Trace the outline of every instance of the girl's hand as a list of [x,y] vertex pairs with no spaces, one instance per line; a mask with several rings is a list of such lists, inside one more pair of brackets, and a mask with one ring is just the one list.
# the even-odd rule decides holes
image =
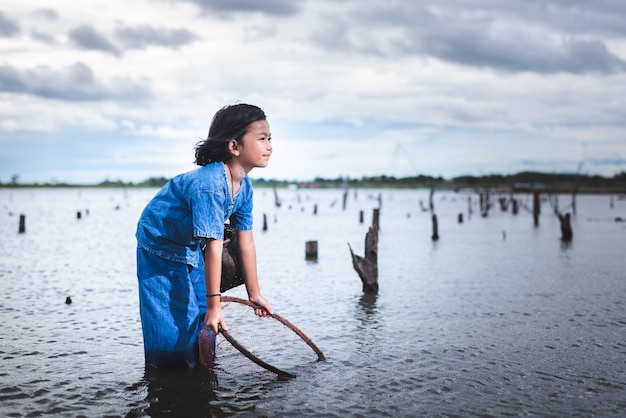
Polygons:
[[221,305],[218,303],[214,305],[216,306],[208,307],[204,319],[204,324],[213,331],[216,335],[222,330],[228,331],[223,315],[221,308]]
[[257,316],[267,317],[268,315],[273,314],[269,303],[264,297],[259,294],[259,295],[253,297],[249,297],[249,301],[255,305],[254,311]]

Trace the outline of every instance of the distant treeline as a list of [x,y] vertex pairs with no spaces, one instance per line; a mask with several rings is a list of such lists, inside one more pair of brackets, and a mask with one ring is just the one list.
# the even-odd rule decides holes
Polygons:
[[[343,177],[332,179],[316,178],[312,181],[277,180],[253,179],[254,187],[270,187],[283,188],[294,184],[301,188],[326,188],[343,187],[366,188],[427,188],[460,190],[467,189],[518,190],[547,190],[554,192],[602,193],[604,192],[626,194],[626,172],[621,172],[612,177],[605,177],[597,175],[544,173],[528,171],[510,175],[461,176],[450,179],[422,175],[398,178],[384,175],[355,179]],[[0,187],[114,187],[130,188],[135,187],[161,187],[169,180],[164,177],[152,177],[140,183],[107,180],[98,184],[41,183],[25,184],[17,182],[17,175],[10,183],[0,183]]]
[[597,192],[626,193],[626,172],[622,172],[612,177],[605,177],[597,175],[569,174],[563,174],[532,172],[522,172],[510,175],[461,176],[450,179],[421,175],[410,177],[397,178],[392,176],[363,177],[359,179],[351,179],[343,178],[329,179],[317,178],[311,182],[295,182],[267,180],[255,180],[255,186],[278,186],[295,183],[300,187],[336,187],[387,188],[427,188],[460,190],[467,189],[517,190],[521,191],[534,190],[548,190],[554,192],[569,192],[592,193]]

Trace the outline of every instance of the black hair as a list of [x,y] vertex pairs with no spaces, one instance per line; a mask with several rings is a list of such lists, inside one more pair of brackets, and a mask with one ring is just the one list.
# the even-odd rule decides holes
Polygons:
[[246,133],[249,125],[254,122],[261,120],[266,120],[266,116],[262,109],[256,106],[247,104],[236,104],[232,105],[228,105],[220,109],[214,116],[206,139],[197,143],[195,149],[195,163],[200,166],[204,166],[210,163],[220,161],[227,162],[232,156],[228,148],[228,143],[234,139],[241,143],[243,137]]

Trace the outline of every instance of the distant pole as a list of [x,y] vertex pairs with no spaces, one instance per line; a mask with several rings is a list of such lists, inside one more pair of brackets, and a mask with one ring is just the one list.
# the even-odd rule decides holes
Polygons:
[[561,240],[564,242],[571,242],[573,238],[573,233],[571,225],[570,213],[569,212],[564,215],[559,214],[558,217],[560,221],[561,231]]
[[533,213],[534,225],[535,227],[539,225],[540,204],[540,199],[538,190],[533,193]]
[[359,223],[363,223],[364,221],[364,213],[362,209],[359,214]]
[[81,219],[82,216],[81,211],[77,211],[76,216],[77,219]]
[[263,231],[267,231],[268,227],[267,222],[267,216],[264,212],[263,217]]
[[25,215],[21,214],[23,215],[20,215],[18,233],[25,233]]
[[433,230],[432,237],[431,237],[433,241],[437,241],[439,239],[438,230],[438,225],[437,216],[438,215],[434,214],[432,216],[432,228]]
[[434,205],[433,198],[435,190],[434,186],[433,188],[432,186],[430,190],[429,201],[429,209],[432,214],[434,211]]
[[459,224],[463,223],[463,213],[459,213],[458,216],[458,223],[461,223]]
[[513,215],[517,215],[518,213],[518,203],[517,199],[514,198],[513,197],[511,202],[512,204],[512,213]]

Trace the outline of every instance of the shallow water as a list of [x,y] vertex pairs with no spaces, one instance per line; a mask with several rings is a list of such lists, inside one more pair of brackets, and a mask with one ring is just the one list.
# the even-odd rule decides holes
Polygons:
[[[615,217],[626,218],[626,202],[603,195],[577,197],[577,214],[571,219],[575,237],[570,245],[561,243],[558,221],[544,200],[538,227],[533,226],[532,215],[523,208],[517,216],[494,207],[486,219],[478,215],[476,194],[435,192],[440,240],[432,242],[430,213],[420,211],[420,201],[428,202],[427,190],[351,190],[344,211],[341,190],[278,190],[283,205],[275,208],[273,191],[259,188],[255,196],[255,233],[262,289],[274,309],[308,334],[328,358],[325,362],[303,365],[295,379],[281,380],[264,370],[237,371],[217,369],[214,374],[198,371],[152,373],[144,369],[135,275],[135,225],[139,214],[156,189],[0,189],[0,322],[0,416],[278,416],[619,416],[626,407],[626,290],[624,254],[626,223],[615,221]],[[365,233],[381,197],[379,244],[379,294],[363,294],[359,277],[352,266],[348,244],[362,256]],[[319,254],[317,262],[305,261],[305,241],[318,240]],[[18,234],[19,214],[26,214],[26,233]],[[261,231],[263,214],[267,216],[268,231]],[[562,208],[570,202],[571,196],[560,196]],[[468,195],[472,198],[473,215],[469,214]],[[457,223],[457,213],[464,213],[464,223]],[[244,297],[243,288],[228,293]],[[531,197],[522,195],[523,203],[530,205]],[[364,223],[358,222],[361,209],[365,215]]]

